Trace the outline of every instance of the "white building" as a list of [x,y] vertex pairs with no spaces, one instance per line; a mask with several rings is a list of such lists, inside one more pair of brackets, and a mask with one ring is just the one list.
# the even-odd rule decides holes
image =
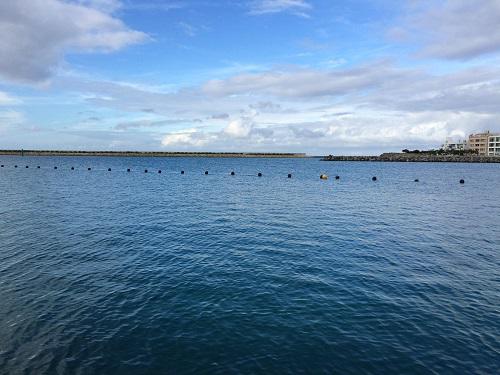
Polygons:
[[468,145],[467,140],[460,140],[456,141],[451,138],[447,138],[441,148],[446,151],[455,151],[453,150],[459,151],[463,151],[467,149],[468,149]]
[[488,137],[488,156],[500,156],[500,134],[493,134]]

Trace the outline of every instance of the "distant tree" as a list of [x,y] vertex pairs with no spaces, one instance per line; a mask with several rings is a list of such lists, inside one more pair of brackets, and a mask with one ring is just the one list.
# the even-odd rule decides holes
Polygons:
[[402,152],[404,153],[408,153],[411,152],[407,149],[403,149]]

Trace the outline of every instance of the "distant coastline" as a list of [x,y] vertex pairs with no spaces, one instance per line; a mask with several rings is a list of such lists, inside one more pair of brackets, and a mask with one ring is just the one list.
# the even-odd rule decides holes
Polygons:
[[382,162],[444,162],[467,163],[500,163],[500,157],[491,156],[467,155],[435,155],[415,153],[385,153],[378,156],[327,156],[320,160],[325,161],[359,161]]
[[234,152],[163,152],[153,151],[149,152],[143,151],[84,151],[62,150],[0,150],[0,155],[7,156],[93,156],[97,156],[102,157],[106,156],[113,157],[201,157],[234,158],[304,158],[308,156],[304,153],[262,153],[242,152],[238,153]]

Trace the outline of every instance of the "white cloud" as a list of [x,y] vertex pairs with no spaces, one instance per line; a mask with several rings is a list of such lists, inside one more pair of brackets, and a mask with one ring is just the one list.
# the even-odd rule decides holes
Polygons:
[[186,129],[181,131],[167,134],[162,138],[161,142],[162,146],[166,147],[177,146],[175,147],[183,146],[194,147],[196,148],[204,146],[210,141],[211,135],[200,132],[195,129]]
[[0,106],[7,106],[20,104],[20,100],[11,96],[8,94],[4,92],[0,91]]
[[0,62],[0,75],[10,81],[35,82],[40,82],[49,78],[61,61],[65,53],[72,52],[112,52],[123,48],[129,45],[142,42],[148,39],[147,35],[141,32],[130,29],[110,12],[116,9],[118,2],[109,0],[70,2],[64,2],[60,0],[5,0],[0,2],[0,48],[2,55]]
[[173,150],[240,151],[273,151],[306,152],[313,154],[377,154],[387,151],[399,151],[403,148],[427,148],[438,147],[446,137],[467,134],[474,129],[482,128],[495,118],[488,116],[475,116],[468,114],[446,113],[446,115],[434,113],[404,114],[397,112],[369,112],[341,120],[336,120],[300,123],[286,123],[267,126],[254,124],[250,131],[240,133],[236,136],[227,133],[225,129],[218,131],[205,131],[198,129],[191,129],[186,131],[167,134],[164,138],[163,146]]
[[251,131],[253,126],[253,121],[249,118],[241,118],[236,120],[230,121],[229,125],[224,129],[224,133],[231,137],[238,138],[243,138],[248,137]]
[[266,14],[270,14],[284,12],[289,12],[293,14],[305,17],[308,17],[308,12],[313,8],[310,4],[304,0],[257,0],[250,3],[250,14],[257,15]]

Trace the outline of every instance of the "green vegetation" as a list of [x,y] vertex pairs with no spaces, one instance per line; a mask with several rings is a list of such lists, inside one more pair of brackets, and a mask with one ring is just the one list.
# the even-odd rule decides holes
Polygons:
[[406,154],[414,154],[435,155],[456,155],[460,156],[467,155],[476,155],[478,154],[477,150],[446,150],[442,149],[434,150],[411,150],[405,149],[401,151]]

